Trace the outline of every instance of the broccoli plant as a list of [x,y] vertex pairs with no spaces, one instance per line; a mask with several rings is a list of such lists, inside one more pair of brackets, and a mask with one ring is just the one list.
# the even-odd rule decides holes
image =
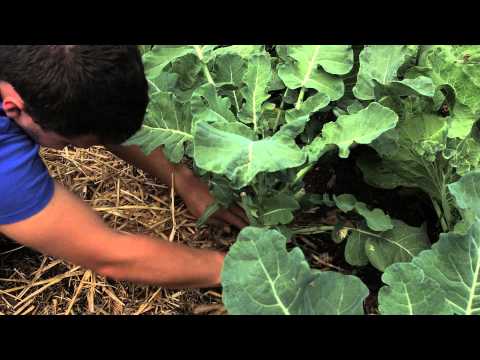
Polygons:
[[[420,46],[410,45],[387,46],[307,45],[236,45],[146,46],[142,47],[151,100],[142,129],[127,142],[141,147],[147,154],[161,146],[168,159],[175,163],[190,159],[196,173],[207,182],[216,200],[200,220],[201,224],[217,210],[235,203],[243,207],[251,224],[241,232],[226,258],[222,278],[224,302],[229,312],[235,314],[361,314],[368,290],[358,277],[310,268],[300,247],[287,252],[287,238],[306,230],[289,227],[306,196],[303,179],[326,154],[336,153],[341,158],[349,157],[351,147],[361,144],[371,146],[378,155],[375,159],[361,158],[358,162],[367,182],[379,187],[415,186],[429,193],[445,231],[451,231],[462,215],[464,220],[456,226],[466,231],[474,220],[474,212],[458,207],[447,185],[478,165],[477,141],[473,130],[480,106],[472,96],[480,83],[476,63],[476,53],[467,47]],[[402,280],[391,273],[391,266],[411,261],[424,251],[432,251],[424,226],[417,228],[391,218],[380,209],[371,209],[367,204],[357,201],[353,193],[332,197],[324,196],[318,201],[327,203],[346,213],[355,211],[363,220],[354,224],[327,228],[332,231],[336,242],[346,241],[345,254],[347,261],[356,266],[371,264],[385,273],[385,282],[391,284]]]

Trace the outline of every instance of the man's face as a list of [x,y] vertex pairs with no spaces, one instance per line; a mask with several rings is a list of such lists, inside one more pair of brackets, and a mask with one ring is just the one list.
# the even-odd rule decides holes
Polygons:
[[68,138],[56,133],[52,131],[45,131],[37,124],[33,120],[29,115],[23,112],[18,118],[16,122],[34,141],[42,146],[59,150],[64,148],[67,146],[73,146],[83,148],[87,148],[96,145],[100,145],[100,141],[96,136],[90,135],[85,135]]
[[0,97],[3,98],[3,109],[6,113],[8,117],[12,119],[19,126],[37,143],[43,146],[56,149],[62,149],[67,146],[71,145],[76,147],[87,148],[96,145],[101,145],[99,140],[96,136],[90,135],[86,135],[68,138],[54,132],[43,130],[25,110],[24,103],[20,96],[9,83],[0,80]]

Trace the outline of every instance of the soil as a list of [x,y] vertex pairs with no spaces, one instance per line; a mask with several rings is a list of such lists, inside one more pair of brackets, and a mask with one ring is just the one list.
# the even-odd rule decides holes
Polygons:
[[[356,165],[356,159],[361,155],[371,150],[367,147],[357,146],[352,152],[348,159],[341,159],[335,156],[323,161],[304,178],[305,188],[308,193],[324,194],[325,193],[338,195],[343,194],[353,194],[360,201],[364,202],[369,206],[381,209],[392,218],[401,220],[411,226],[420,226],[426,222],[428,236],[432,242],[436,241],[441,230],[435,211],[428,197],[425,193],[413,189],[399,188],[392,190],[379,189],[365,183],[361,171]],[[332,270],[358,276],[369,288],[370,294],[366,301],[365,309],[368,314],[378,314],[377,292],[383,285],[381,278],[382,273],[370,265],[360,268],[351,266],[345,261],[344,254],[345,243],[335,244],[328,233],[302,237],[296,241],[304,250],[311,263],[315,268],[314,254],[319,254],[326,259]],[[296,225],[324,224],[332,218],[332,208],[320,207],[313,213],[305,213],[297,217]],[[325,263],[321,262],[320,267],[325,268]]]

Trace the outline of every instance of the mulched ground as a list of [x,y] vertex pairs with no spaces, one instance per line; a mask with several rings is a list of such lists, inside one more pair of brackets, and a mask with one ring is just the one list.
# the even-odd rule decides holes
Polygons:
[[[99,276],[88,270],[36,252],[5,239],[0,241],[0,314],[167,314],[225,314],[219,289],[191,290],[169,290],[153,286],[140,286],[125,282],[119,282]],[[128,165],[102,148],[98,147],[85,150],[80,149],[60,151],[42,149],[41,154],[54,177],[92,206],[110,226],[120,231],[149,234],[165,240],[180,242],[199,248],[225,248],[233,241],[233,235],[212,227],[197,229],[193,218],[189,215],[182,202],[164,186]]]

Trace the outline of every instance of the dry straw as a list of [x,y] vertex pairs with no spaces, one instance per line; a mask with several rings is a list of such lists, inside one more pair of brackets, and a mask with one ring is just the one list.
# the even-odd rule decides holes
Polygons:
[[[107,279],[92,272],[61,260],[45,256],[7,240],[0,240],[0,315],[53,314],[63,315],[90,314],[127,314],[131,315],[164,314],[225,314],[221,299],[221,294],[214,290],[171,290],[153,286],[143,286]],[[52,176],[88,203],[104,220],[111,227],[119,231],[149,234],[163,240],[183,243],[198,248],[225,248],[232,243],[231,235],[223,234],[221,229],[209,228],[198,229],[181,200],[175,197],[175,192],[127,164],[99,146],[93,148],[58,151],[42,149],[41,154]]]

